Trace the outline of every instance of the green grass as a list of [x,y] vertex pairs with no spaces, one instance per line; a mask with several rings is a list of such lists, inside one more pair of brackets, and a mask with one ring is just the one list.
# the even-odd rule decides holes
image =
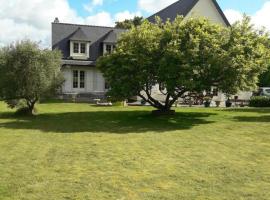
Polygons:
[[33,118],[25,117],[17,117],[0,101],[0,200],[33,200],[91,199],[96,200],[146,200],[150,199],[193,200],[254,200],[270,199],[270,110],[264,109],[247,109],[227,110],[186,108],[178,109],[176,116],[157,118],[150,115],[151,108],[145,107],[133,107],[129,108],[117,107],[108,108],[91,106],[87,104],[50,103],[38,105],[39,115]]

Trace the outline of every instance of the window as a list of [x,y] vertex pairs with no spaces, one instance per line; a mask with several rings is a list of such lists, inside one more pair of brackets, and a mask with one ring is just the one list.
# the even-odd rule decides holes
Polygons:
[[84,43],[80,43],[80,52],[81,54],[85,54],[86,52],[86,44]]
[[80,88],[85,88],[85,72],[84,71],[80,71]]
[[73,45],[73,53],[78,54],[85,54],[86,52],[86,43],[74,42]]
[[73,52],[75,53],[79,53],[79,43],[74,43],[73,46]]
[[78,72],[79,71],[75,70],[73,72],[73,88],[78,88]]
[[106,53],[109,53],[109,55],[112,51],[112,45],[106,45]]
[[85,88],[85,71],[81,71],[75,70],[73,72],[73,88],[81,88],[81,89]]

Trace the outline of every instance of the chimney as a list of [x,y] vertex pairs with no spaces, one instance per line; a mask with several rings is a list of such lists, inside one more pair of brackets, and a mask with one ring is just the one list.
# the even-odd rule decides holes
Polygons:
[[59,23],[60,22],[57,16],[54,21],[54,23]]

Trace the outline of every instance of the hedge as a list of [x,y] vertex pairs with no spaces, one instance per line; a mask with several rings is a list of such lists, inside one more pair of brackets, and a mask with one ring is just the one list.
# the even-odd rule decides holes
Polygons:
[[252,97],[250,101],[250,107],[270,107],[270,97],[260,96],[256,96],[258,97]]

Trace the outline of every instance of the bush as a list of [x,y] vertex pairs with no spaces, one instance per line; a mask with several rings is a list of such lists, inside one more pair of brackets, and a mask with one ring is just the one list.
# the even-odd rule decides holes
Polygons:
[[252,97],[250,101],[250,107],[270,107],[270,97],[259,96],[257,97]]

